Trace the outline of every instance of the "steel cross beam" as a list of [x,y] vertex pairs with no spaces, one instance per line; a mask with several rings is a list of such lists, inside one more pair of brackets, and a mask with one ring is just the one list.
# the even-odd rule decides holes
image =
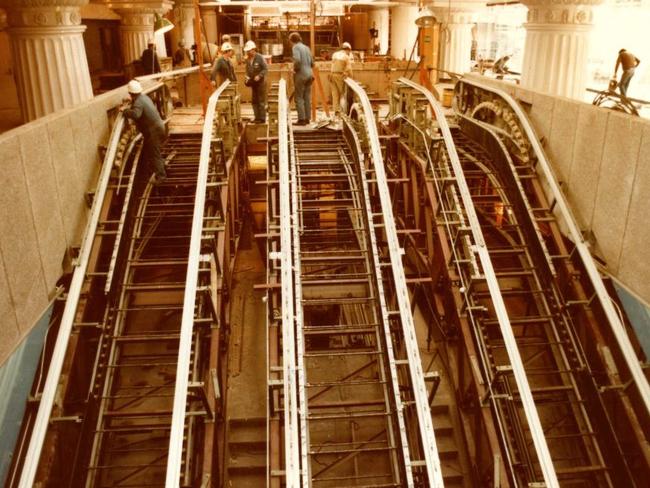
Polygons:
[[[291,209],[291,195],[289,167],[289,117],[288,100],[285,80],[279,80],[278,98],[278,133],[280,208],[280,237],[282,324],[284,401],[285,473],[286,488],[298,488],[300,484],[301,463],[300,452],[300,444],[304,447],[305,439],[298,434],[302,427],[302,421],[299,426],[298,417],[297,392],[295,327],[302,327],[296,315],[294,320],[294,291],[293,248],[291,227],[293,217]],[[296,306],[300,307],[300,303],[296,301]],[[297,227],[297,221],[292,224]],[[301,405],[304,400],[303,395]],[[305,479],[303,474],[303,484]]]
[[197,287],[198,272],[200,261],[201,240],[203,229],[203,218],[206,195],[206,188],[212,145],[214,121],[217,103],[220,95],[230,83],[227,79],[211,96],[209,100],[204,123],[199,164],[188,260],[185,284],[184,301],[182,316],[174,397],[172,422],[167,460],[165,488],[176,488],[180,487],[180,481],[187,399],[189,371]]
[[632,376],[634,383],[638,389],[647,410],[650,414],[650,386],[627,334],[624,325],[616,311],[599,273],[588,246],[578,227],[566,200],[556,181],[550,164],[536,136],[531,124],[523,110],[511,96],[502,90],[471,80],[463,79],[462,83],[477,87],[501,97],[517,116],[533,149],[540,168],[544,175],[559,212],[567,226],[569,236],[574,243],[603,309]]
[[438,488],[444,486],[441,467],[432,423],[431,415],[414,325],[411,310],[402,259],[403,250],[399,244],[392,206],[377,129],[371,105],[367,95],[360,85],[348,77],[346,84],[353,91],[360,102],[364,117],[366,133],[376,177],[388,246],[395,289],[409,364],[408,368],[414,393],[418,422],[424,455],[429,486]]
[[520,395],[522,404],[547,488],[559,488],[559,483],[529,384],[504,301],[491,259],[489,254],[472,199],[448,124],[441,107],[430,92],[423,87],[405,78],[399,78],[400,82],[420,92],[428,101],[434,113],[442,135],[467,217],[475,247],[475,251],[480,261],[497,318]]

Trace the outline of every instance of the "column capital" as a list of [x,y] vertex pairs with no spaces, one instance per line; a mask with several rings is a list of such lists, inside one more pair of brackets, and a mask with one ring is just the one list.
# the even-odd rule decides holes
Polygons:
[[429,6],[439,22],[447,24],[469,24],[475,22],[478,11],[486,5],[486,1],[482,0],[466,0],[458,2],[454,1],[450,9],[448,0],[434,0]]
[[80,7],[88,3],[88,0],[0,0],[0,5],[7,9],[7,17],[9,25],[12,29],[19,28],[60,28],[81,26],[81,22]]
[[115,10],[121,18],[120,22],[122,26],[141,27],[153,27],[155,11],[150,9],[115,9]]
[[593,7],[602,4],[604,0],[522,0],[522,3],[528,7],[526,28],[536,26],[543,29],[543,26],[551,26],[569,28],[590,28],[593,21]]

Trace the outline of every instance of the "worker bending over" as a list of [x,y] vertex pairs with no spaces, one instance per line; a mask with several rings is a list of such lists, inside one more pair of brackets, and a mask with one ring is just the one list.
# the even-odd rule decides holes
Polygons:
[[631,80],[635,73],[635,69],[640,63],[639,59],[625,49],[620,49],[616,62],[614,77],[615,79],[618,71],[619,65],[622,67],[622,74],[619,83],[619,90],[621,95],[627,98],[627,90]]
[[243,48],[246,55],[246,72],[245,85],[251,87],[252,95],[252,103],[254,114],[254,123],[265,123],[266,101],[266,78],[268,70],[267,65],[264,59],[256,50],[255,42],[248,40]]
[[141,156],[150,169],[155,174],[154,181],[155,186],[161,183],[166,179],[166,174],[164,162],[161,153],[161,146],[166,138],[165,125],[156,107],[150,97],[143,93],[143,89],[140,83],[136,80],[131,80],[128,84],[128,91],[131,99],[130,106],[123,105],[119,108],[127,118],[134,120],[138,130],[142,133],[143,139],[143,143]]
[[352,76],[352,63],[351,46],[348,42],[344,42],[341,49],[332,54],[331,71],[329,79],[332,96],[333,109],[336,117],[340,116],[341,107],[346,111],[346,105],[344,95],[345,79]]

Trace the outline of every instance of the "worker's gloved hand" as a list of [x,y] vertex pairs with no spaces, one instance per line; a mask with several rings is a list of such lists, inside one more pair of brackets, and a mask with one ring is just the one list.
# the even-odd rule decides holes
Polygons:
[[254,77],[254,81],[257,82],[260,80],[260,76],[258,75]]

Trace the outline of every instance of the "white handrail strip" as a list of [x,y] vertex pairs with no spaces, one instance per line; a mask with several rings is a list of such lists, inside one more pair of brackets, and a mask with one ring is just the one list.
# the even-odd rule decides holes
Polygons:
[[497,279],[468,187],[449,127],[442,109],[431,93],[423,87],[405,78],[401,77],[399,81],[417,90],[425,96],[435,114],[447,151],[470,227],[480,261],[506,348],[520,395],[522,403],[544,479],[548,488],[559,488],[559,482],[555,471],[536,407],[534,402],[521,357]]
[[281,267],[282,335],[283,349],[284,412],[285,420],[284,432],[285,442],[285,484],[287,488],[300,488],[300,449],[298,417],[296,363],[296,349],[294,315],[293,249],[291,227],[292,223],[289,154],[289,114],[285,80],[281,78],[279,82],[278,99],[278,138],[279,164],[281,248],[280,247]]
[[606,315],[633,379],[648,412],[650,414],[650,386],[622,322],[613,305],[612,300],[604,284],[591,254],[589,248],[578,227],[564,195],[560,189],[550,165],[528,118],[523,110],[509,94],[502,90],[471,80],[464,79],[460,81],[494,93],[504,99],[519,118],[531,144],[538,160],[538,166],[542,171],[556,203],[555,206],[562,216],[569,232],[569,236],[575,245],[592,284]]
[[373,112],[368,98],[364,90],[353,80],[349,78],[345,82],[357,95],[361,103],[366,121],[365,125],[375,172],[384,221],[384,229],[387,238],[394,284],[395,288],[409,363],[409,368],[414,395],[420,433],[427,471],[429,486],[437,488],[444,486],[440,461],[435,438],[431,415],[414,325],[412,315],[401,255],[403,251],[399,244],[392,207],[378,134]]
[[308,405],[306,387],[305,363],[304,359],[305,347],[301,275],[302,275],[300,238],[301,222],[299,215],[299,206],[298,197],[300,189],[299,175],[297,164],[293,130],[290,124],[290,114],[288,114],[289,134],[290,147],[289,151],[291,182],[291,211],[293,267],[294,284],[295,338],[295,344],[297,360],[297,374],[299,417],[301,466],[303,488],[309,488],[311,484],[311,466],[309,460],[310,435],[307,421],[308,413]]
[[213,124],[217,102],[220,96],[230,83],[227,79],[209,98],[204,123],[197,180],[197,186],[195,198],[185,286],[175,386],[172,418],[166,474],[165,488],[179,488],[180,480],[189,374],[195,307],[201,240],[203,229],[203,219],[206,194],[206,187],[210,158],[213,133]]
[[[199,65],[196,66],[168,71],[161,72],[148,75],[143,75],[135,78],[139,81],[162,80],[166,78],[174,77],[193,73],[199,71]],[[205,63],[201,66],[204,68],[208,68],[212,65],[209,63]]]

